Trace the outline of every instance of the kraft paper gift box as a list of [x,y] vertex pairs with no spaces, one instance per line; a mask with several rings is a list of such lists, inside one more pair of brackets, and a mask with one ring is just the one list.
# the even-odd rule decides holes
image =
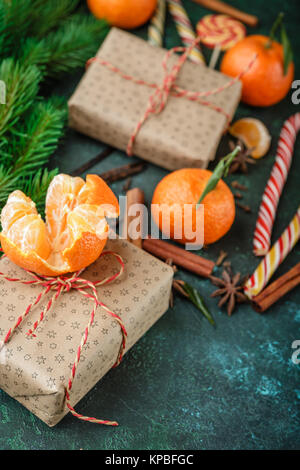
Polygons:
[[[133,154],[170,170],[186,167],[199,167],[206,168],[210,160],[214,158],[220,140],[227,126],[227,119],[223,114],[202,104],[181,97],[169,96],[165,108],[161,113],[150,116],[140,129],[133,147]],[[125,151],[136,126],[146,111],[148,100],[154,89],[144,85],[140,85],[125,79],[119,74],[95,61],[88,68],[69,102],[69,125],[77,131]],[[130,75],[136,79],[160,85],[164,76],[162,62],[167,51],[154,46],[131,34],[113,27],[97,54],[97,58],[107,61],[114,66],[119,68],[122,73]],[[217,71],[212,70],[201,64],[195,64],[188,60],[183,65],[175,84],[186,90],[197,92],[208,91],[224,86],[231,79]],[[217,94],[204,98],[223,110],[232,117],[238,105],[241,94],[241,82],[239,81],[230,87]],[[169,69],[178,59],[178,54],[169,59]]]
[[[41,286],[31,286],[0,279],[0,339],[2,343],[0,354],[0,387],[51,427],[57,424],[68,412],[65,399],[65,390],[82,334],[88,323],[93,306],[93,302],[75,290],[63,293],[36,331],[36,337],[25,335],[39,317],[42,307],[36,307],[24,320],[14,333],[8,343],[3,343],[6,334],[26,308],[34,300],[41,290]],[[125,264],[125,270],[121,277],[109,284],[97,288],[98,298],[120,317],[127,331],[126,352],[155,323],[168,308],[173,275],[173,270],[166,264],[123,240],[109,240],[104,250],[111,250],[121,255]],[[70,395],[71,406],[75,405],[115,364],[122,339],[120,327],[116,320],[100,307],[96,311],[95,320],[90,330],[87,343],[83,348]],[[111,255],[104,255],[85,270],[81,276],[94,282],[112,275],[119,271],[119,265]],[[9,277],[17,277],[23,279],[32,279],[27,273],[4,257],[0,262],[0,271]],[[98,418],[107,418],[103,402],[103,415]],[[44,300],[43,307],[49,299],[48,295]]]

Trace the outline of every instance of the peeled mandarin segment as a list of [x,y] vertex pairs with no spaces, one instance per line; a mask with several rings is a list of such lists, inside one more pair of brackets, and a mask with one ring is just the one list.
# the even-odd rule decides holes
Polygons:
[[257,119],[253,118],[244,118],[235,122],[229,129],[229,133],[243,141],[245,145],[249,148],[254,148],[251,154],[253,158],[260,158],[265,155],[268,151],[270,147],[271,141],[271,137],[268,130],[264,124]]
[[1,213],[1,223],[3,231],[7,230],[13,225],[15,221],[27,214],[37,214],[35,205],[31,199],[26,196],[23,192],[17,190],[9,195],[7,202],[3,209]]
[[83,232],[95,233],[97,236],[102,237],[103,233],[107,230],[107,223],[100,206],[88,204],[83,204],[76,207],[73,211],[69,213],[67,220],[67,224],[71,234],[72,240],[79,238]]
[[119,206],[117,198],[113,192],[104,180],[97,175],[87,175],[86,180],[86,184],[82,187],[78,196],[78,204],[89,204],[102,205],[104,214],[109,217],[117,217],[119,214]]
[[49,233],[55,245],[55,241],[66,228],[66,218],[70,210],[72,210],[77,204],[77,196],[81,189],[85,184],[83,179],[79,177],[73,177],[64,174],[60,174],[55,176],[49,186],[46,199],[46,217]]
[[51,250],[51,246],[49,241],[46,227],[44,222],[39,215],[33,214],[25,215],[14,222],[5,234],[19,249],[25,252],[34,251],[39,256],[44,259],[49,257]]

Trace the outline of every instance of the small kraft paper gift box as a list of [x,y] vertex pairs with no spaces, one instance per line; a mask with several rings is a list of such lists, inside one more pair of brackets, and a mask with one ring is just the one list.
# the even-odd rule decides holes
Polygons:
[[[124,240],[108,240],[104,254],[79,276],[94,283],[99,280],[109,278],[113,281],[96,288],[98,300],[102,303],[95,310],[95,315],[86,340],[85,336],[94,305],[88,293],[91,289],[67,289],[57,297],[49,311],[46,307],[53,294],[53,290],[46,293],[39,304],[34,306],[42,289],[40,285],[19,283],[13,280],[32,281],[33,277],[5,257],[0,260],[0,387],[8,394],[17,400],[48,425],[53,426],[58,423],[95,384],[115,365],[123,343],[122,325],[127,334],[124,353],[155,323],[168,308],[173,276],[172,268]],[[27,333],[34,329],[34,323],[39,320],[42,311],[44,311],[44,318],[32,335]],[[120,266],[117,257],[121,257],[124,271],[119,278]],[[22,322],[18,326],[18,317],[27,312]],[[28,307],[31,303],[34,308],[28,313]],[[78,351],[81,343],[80,358],[78,362]],[[103,403],[103,414],[105,418],[105,407]]]
[[[196,64],[188,60],[181,61],[181,56],[151,45],[136,36],[113,27],[95,57],[90,60],[87,70],[69,102],[69,125],[75,130],[120,149],[171,170],[187,167],[197,167],[206,168],[210,160],[214,159],[219,142],[237,108],[241,94],[241,82],[230,78],[201,64]],[[196,92],[201,92],[200,97],[195,97]],[[178,71],[172,68],[178,64]]]

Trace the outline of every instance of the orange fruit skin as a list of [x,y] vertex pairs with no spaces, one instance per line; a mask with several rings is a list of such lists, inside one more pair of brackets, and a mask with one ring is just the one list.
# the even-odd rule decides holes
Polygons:
[[262,35],[251,35],[240,41],[233,47],[224,54],[220,69],[225,74],[234,77],[244,70],[253,58],[255,53],[259,54],[252,67],[241,79],[243,85],[242,90],[242,101],[248,105],[263,107],[270,106],[279,102],[286,96],[290,89],[294,78],[294,62],[289,63],[286,75],[284,75],[283,65],[284,61],[282,45],[273,40],[270,48],[265,47],[270,38]]
[[50,267],[46,262],[33,251],[25,252],[21,250],[4,235],[0,233],[0,237],[2,249],[8,258],[14,263],[22,268],[39,274],[45,276],[57,276],[63,274],[60,270],[56,270],[54,267]]
[[118,217],[119,215],[119,205],[118,200],[114,193],[111,190],[104,180],[97,175],[90,174],[86,176],[86,182],[85,189],[81,191],[80,196],[79,203],[91,204],[96,205],[102,205],[109,208],[110,214],[106,214],[109,216]]
[[133,29],[141,26],[147,22],[152,16],[156,8],[157,0],[87,0],[87,3],[90,10],[98,19],[105,19],[113,26],[125,29]]
[[107,229],[105,238],[100,239],[94,234],[87,232],[82,234],[80,238],[76,240],[72,247],[64,250],[63,255],[64,259],[68,262],[71,272],[80,270],[91,264],[98,259],[104,248],[106,244],[107,240],[108,233],[108,229]]
[[[158,207],[152,206],[151,208],[153,219],[162,232],[163,230],[163,224],[167,219],[168,215],[162,205],[165,204],[170,208],[175,203],[182,209],[185,204],[192,204],[192,230],[196,233],[203,230],[203,227],[197,227],[196,222],[196,205],[208,181],[212,174],[210,170],[188,168],[175,171],[164,177],[157,186],[153,195],[152,204],[158,204]],[[214,190],[207,194],[202,203],[204,206],[204,244],[210,244],[215,242],[225,235],[231,227],[235,218],[235,204],[233,195],[231,191],[224,181],[220,180]],[[170,236],[176,241],[183,244],[192,243],[195,239],[188,239],[184,235],[179,239],[175,239],[177,215],[175,209],[170,209]],[[159,205],[162,210],[159,213]],[[167,235],[166,231],[163,232]]]

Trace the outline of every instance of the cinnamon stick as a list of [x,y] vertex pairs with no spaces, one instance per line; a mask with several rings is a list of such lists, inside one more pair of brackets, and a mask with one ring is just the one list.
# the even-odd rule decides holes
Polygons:
[[250,26],[256,26],[258,23],[258,19],[255,15],[251,15],[231,6],[226,3],[219,0],[193,0],[197,3],[204,7],[212,10],[219,13],[226,14],[236,19],[237,19]]
[[[142,248],[143,222],[143,210],[138,211],[138,215],[130,215],[130,210],[133,205],[138,204],[144,204],[144,193],[141,189],[137,188],[133,188],[126,192],[126,212],[124,226],[124,235],[127,239],[130,242],[137,247]],[[132,232],[130,235],[130,226],[137,236],[138,237],[131,238]],[[132,222],[135,221],[133,228]]]
[[99,175],[103,179],[108,183],[110,183],[124,179],[132,175],[139,173],[145,169],[147,164],[143,163],[132,163],[127,165],[126,165],[112,169]]
[[295,287],[300,284],[300,262],[293,267],[293,268],[283,275],[276,280],[266,288],[257,296],[253,297],[252,302],[254,309],[260,313],[262,313],[283,297],[287,293]]
[[90,160],[71,172],[72,177],[73,176],[79,176],[81,175],[100,162],[101,162],[108,157],[112,153],[114,149],[111,147],[107,147],[106,149]]
[[209,277],[214,269],[215,263],[200,256],[189,252],[182,248],[176,247],[176,246],[164,241],[156,239],[147,238],[143,242],[143,249],[144,249],[160,259],[166,260],[171,257],[175,265],[180,266],[188,270],[189,271],[204,277]]

